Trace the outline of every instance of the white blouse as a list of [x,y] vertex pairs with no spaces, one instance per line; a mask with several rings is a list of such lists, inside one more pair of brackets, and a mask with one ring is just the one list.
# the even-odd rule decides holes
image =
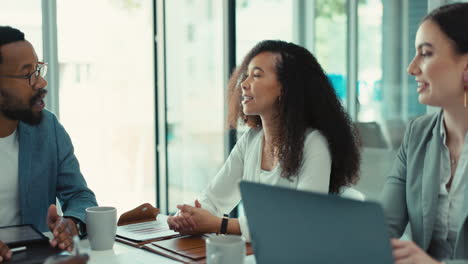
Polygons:
[[[262,129],[249,129],[238,141],[220,171],[203,192],[199,200],[203,208],[220,217],[224,214],[230,213],[239,203],[241,199],[239,184],[242,180],[290,188],[298,190],[311,191],[323,193],[328,193],[330,180],[331,166],[331,155],[329,151],[327,140],[318,130],[312,129],[307,130],[304,142],[303,157],[303,164],[298,175],[293,176],[292,181],[281,177],[282,168],[278,165],[271,171],[264,171],[261,169],[262,151],[262,145],[264,134]],[[241,232],[247,241],[251,241],[247,223],[245,216],[240,216],[239,220]]]

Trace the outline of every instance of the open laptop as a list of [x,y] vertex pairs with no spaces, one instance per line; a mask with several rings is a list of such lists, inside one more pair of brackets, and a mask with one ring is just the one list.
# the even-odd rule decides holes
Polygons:
[[347,199],[332,195],[326,195],[283,188],[248,182],[241,182],[240,187],[254,251],[257,264],[312,263],[358,263],[362,264],[373,263],[390,264],[394,262],[391,252],[390,239],[381,207],[377,203],[356,201]]

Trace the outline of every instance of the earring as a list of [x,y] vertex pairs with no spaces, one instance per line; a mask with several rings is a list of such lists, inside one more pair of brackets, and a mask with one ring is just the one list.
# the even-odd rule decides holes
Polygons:
[[467,108],[467,96],[466,92],[467,94],[468,84],[468,73],[465,72],[463,76],[464,86],[464,107]]
[[467,86],[465,86],[464,93],[464,108],[467,108],[467,93],[466,95]]

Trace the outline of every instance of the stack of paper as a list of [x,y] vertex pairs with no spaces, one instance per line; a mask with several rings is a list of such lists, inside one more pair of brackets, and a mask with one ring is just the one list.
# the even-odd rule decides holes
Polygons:
[[164,215],[158,215],[158,219],[155,221],[151,221],[134,224],[131,224],[117,227],[117,236],[127,239],[135,241],[144,241],[173,236],[179,235],[180,234],[171,230],[170,231],[167,221],[168,216]]

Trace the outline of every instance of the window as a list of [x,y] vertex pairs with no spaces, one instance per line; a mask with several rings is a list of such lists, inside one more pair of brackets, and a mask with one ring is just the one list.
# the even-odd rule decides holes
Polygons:
[[225,134],[226,130],[224,109],[226,84],[224,80],[223,53],[223,2],[218,0],[205,1],[181,0],[179,1],[166,1],[166,83],[167,117],[167,132],[166,136],[167,146],[168,200],[169,212],[176,211],[176,204],[187,203],[192,203],[195,199],[217,173],[224,162]]
[[293,41],[293,1],[287,0],[238,0],[236,3],[236,56],[237,65],[239,65],[246,54],[254,45],[263,40],[271,39],[275,40],[277,39],[285,41]]
[[426,113],[426,107],[418,102],[414,77],[408,75],[406,69],[414,54],[414,40],[420,19],[427,13],[427,2],[414,0],[403,1],[364,0],[358,2],[358,72],[357,95],[357,115],[356,124],[362,139],[363,150],[362,155],[361,178],[357,188],[366,193],[369,199],[378,199],[381,188],[394,160],[396,153],[402,142],[407,122],[416,117]]
[[[376,121],[382,124],[382,107],[384,107],[382,100],[383,96],[382,89],[382,44],[383,30],[382,28],[383,8],[381,0],[366,0],[365,2],[361,1],[358,6],[358,44],[358,55],[358,80],[357,91],[358,101],[358,115],[357,119],[362,122]],[[399,50],[387,51],[395,57]],[[389,104],[394,104],[398,103],[399,99],[386,102]]]
[[25,34],[25,38],[32,44],[38,56],[39,60],[43,60],[42,23],[41,1],[33,0],[2,0],[0,11],[0,25],[5,26],[11,26],[20,30]]
[[324,0],[317,0],[315,4],[315,31],[315,47],[314,54],[326,73],[335,90],[337,95],[342,103],[346,106],[346,78],[347,74],[346,71],[347,49],[346,44],[347,30],[346,0],[338,0],[334,1]]
[[155,112],[154,93],[155,81],[153,23],[153,1],[147,0],[117,1],[102,1],[84,0],[80,1],[57,1],[58,48],[60,85],[60,120],[71,136],[81,168],[90,188],[95,192],[99,204],[116,206],[121,213],[145,202],[155,203]]

